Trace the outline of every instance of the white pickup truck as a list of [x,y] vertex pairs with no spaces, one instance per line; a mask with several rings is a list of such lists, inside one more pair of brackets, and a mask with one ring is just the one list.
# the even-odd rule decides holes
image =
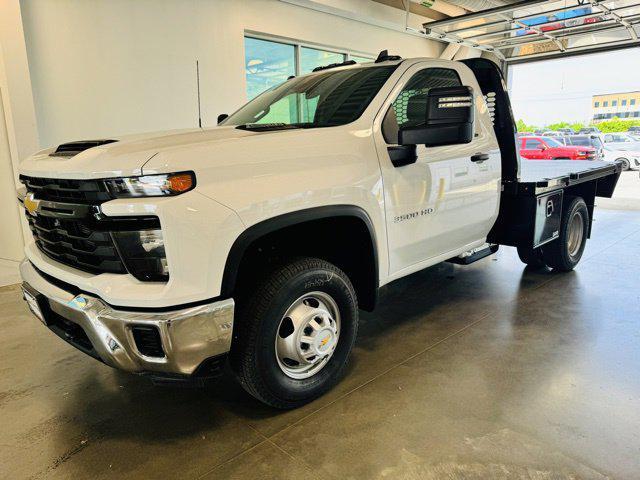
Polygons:
[[241,385],[256,398],[278,408],[293,408],[325,393],[343,374],[356,338],[359,309],[373,310],[381,286],[444,260],[467,265],[496,251],[499,245],[516,246],[523,262],[563,273],[578,264],[591,229],[595,196],[611,197],[621,170],[618,164],[582,161],[519,161],[511,109],[499,68],[486,59],[449,61],[424,58],[404,59],[382,53],[374,63],[331,65],[287,81],[263,93],[212,128],[67,143],[36,153],[21,164],[22,189],[18,194],[33,234],[21,267],[24,296],[33,312],[49,329],[74,346],[110,366],[149,377],[158,382],[200,381],[218,375],[227,358]]

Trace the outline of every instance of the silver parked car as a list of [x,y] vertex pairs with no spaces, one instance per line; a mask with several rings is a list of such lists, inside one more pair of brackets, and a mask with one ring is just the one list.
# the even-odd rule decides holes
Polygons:
[[599,135],[591,134],[586,134],[584,135],[573,135],[567,136],[562,139],[565,145],[582,146],[588,146],[593,147],[596,151],[596,156],[595,160],[603,160],[604,156],[604,145]]

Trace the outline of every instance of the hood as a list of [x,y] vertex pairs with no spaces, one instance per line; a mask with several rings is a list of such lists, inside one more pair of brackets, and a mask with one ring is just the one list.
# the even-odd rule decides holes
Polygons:
[[48,148],[29,157],[21,163],[19,171],[21,175],[49,178],[81,179],[104,178],[141,175],[143,166],[160,151],[171,148],[213,142],[224,141],[249,135],[253,133],[229,127],[216,127],[207,130],[200,129],[178,130],[122,136],[112,136],[105,139],[112,142],[84,150],[72,156],[59,156],[53,155],[57,147]]

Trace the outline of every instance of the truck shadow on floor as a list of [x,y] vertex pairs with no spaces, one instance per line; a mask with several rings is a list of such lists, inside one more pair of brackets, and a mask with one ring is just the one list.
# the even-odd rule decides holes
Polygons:
[[[440,264],[393,283],[382,292],[378,309],[373,313],[361,312],[361,325],[354,355],[343,380],[334,390],[338,391],[361,385],[383,371],[383,362],[369,362],[372,357],[393,358],[399,363],[417,351],[465,326],[491,314],[510,303],[517,302],[531,291],[551,278],[549,272],[531,271],[518,264],[510,252],[468,267]],[[71,397],[77,400],[65,403],[62,415],[71,424],[69,433],[63,427],[58,433],[66,442],[71,431],[76,432],[79,424],[86,437],[94,442],[120,438],[159,445],[191,440],[202,435],[215,436],[236,428],[246,428],[246,422],[274,421],[285,426],[316,410],[343,393],[330,392],[326,397],[296,411],[282,412],[266,406],[249,396],[235,381],[229,371],[219,380],[202,389],[156,387],[146,379],[111,370],[107,375],[95,375],[95,370],[108,368],[97,364],[82,382],[76,385]],[[406,342],[406,335],[419,336],[413,344]],[[90,361],[83,357],[77,361]],[[88,397],[81,392],[91,392]]]

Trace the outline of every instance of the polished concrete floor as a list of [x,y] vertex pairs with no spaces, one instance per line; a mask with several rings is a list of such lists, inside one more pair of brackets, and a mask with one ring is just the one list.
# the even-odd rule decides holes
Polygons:
[[374,314],[362,314],[358,343],[346,378],[325,397],[297,411],[274,411],[249,398],[229,376],[206,390],[165,389],[153,387],[146,380],[116,372],[73,349],[51,334],[27,313],[16,286],[0,288],[0,478],[35,478],[378,479],[485,479],[640,478],[640,211],[600,211],[583,260],[575,272],[563,275],[527,271],[510,248],[468,267],[443,264],[392,284],[384,293],[380,307]]

